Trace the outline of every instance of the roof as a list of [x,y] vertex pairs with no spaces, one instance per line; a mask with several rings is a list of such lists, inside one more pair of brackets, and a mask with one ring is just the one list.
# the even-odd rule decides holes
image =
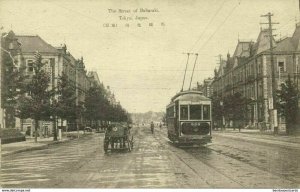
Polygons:
[[226,61],[222,59],[218,69],[217,72],[219,78],[221,76],[224,75],[224,70],[226,67]]
[[99,85],[101,84],[100,81],[98,74],[96,71],[91,71],[89,72],[88,72],[87,76],[92,79]]
[[239,41],[236,47],[236,49],[233,55],[233,57],[249,57],[250,55],[250,53],[251,45],[254,43],[250,41],[248,42],[243,42]]
[[38,51],[38,52],[43,53],[58,53],[58,50],[43,40],[43,39],[38,36],[21,36],[17,35],[18,42],[21,44],[21,48],[22,52],[28,52],[30,53]]
[[[270,44],[269,31],[268,29],[265,29],[261,30],[256,42],[258,43],[255,43],[255,48],[254,46],[255,53],[253,54],[258,54],[265,51],[270,49]],[[272,38],[273,42],[273,45],[276,46],[276,42],[275,42],[274,38]]]
[[292,39],[291,37],[288,37],[278,42],[277,43],[276,48],[275,46],[274,51],[295,51],[295,48],[293,44]]
[[228,71],[233,68],[234,64],[234,57],[231,57],[228,55],[226,63],[226,68],[225,66],[226,71]]
[[296,28],[291,39],[292,43],[297,51],[298,50],[300,49],[299,43],[300,37],[300,24],[298,24],[300,23],[296,24]]
[[184,92],[180,92],[173,97],[171,101],[173,102],[178,100],[183,101],[188,101],[197,102],[201,100],[202,101],[210,101],[210,99],[204,96],[202,92],[200,91],[182,91]]

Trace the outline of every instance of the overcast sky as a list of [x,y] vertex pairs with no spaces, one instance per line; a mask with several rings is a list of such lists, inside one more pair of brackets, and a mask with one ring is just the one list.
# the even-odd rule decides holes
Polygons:
[[[18,35],[28,34],[33,35],[38,35],[51,45],[56,46],[65,43],[69,51],[77,58],[83,56],[87,70],[94,70],[98,72],[101,81],[110,86],[116,97],[129,112],[164,111],[172,96],[178,92],[181,88],[187,55],[181,53],[188,52],[199,53],[198,61],[195,70],[192,86],[196,86],[197,81],[202,82],[204,78],[213,77],[213,71],[217,66],[217,55],[222,54],[225,58],[227,53],[233,53],[238,40],[256,40],[261,26],[259,22],[267,22],[266,18],[259,16],[270,12],[274,14],[273,21],[281,23],[275,26],[277,38],[293,34],[295,27],[296,20],[300,21],[298,0],[184,0],[98,0],[87,0],[83,1],[75,0],[62,1],[14,0],[0,0],[0,22],[5,31],[13,30]],[[191,71],[195,57],[190,59],[185,85],[185,90],[189,86]],[[134,12],[139,8],[154,10],[155,12],[148,13]],[[120,16],[131,17],[130,21],[120,20]],[[123,11],[130,10],[125,13],[119,13],[119,8]],[[145,19],[136,21],[136,16]],[[115,9],[117,12],[109,12],[109,9]],[[118,27],[110,27],[115,23]],[[141,23],[141,27],[136,26]],[[152,22],[153,26],[149,26]]]

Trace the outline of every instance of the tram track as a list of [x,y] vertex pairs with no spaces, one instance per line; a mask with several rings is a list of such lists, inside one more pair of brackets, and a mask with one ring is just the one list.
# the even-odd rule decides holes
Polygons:
[[[258,165],[254,163],[251,163],[250,160],[248,160],[242,157],[226,153],[221,150],[213,149],[214,148],[209,148],[210,150],[227,157],[234,159],[243,163],[245,163],[262,171],[268,172],[269,173],[273,175],[275,175],[281,178],[289,181],[295,183],[296,183],[300,182],[294,179],[289,178],[282,176],[282,174],[275,172],[273,172],[268,169]],[[237,148],[229,147],[231,146],[222,145],[223,148],[227,148],[231,150],[238,150]],[[193,154],[197,154],[196,152],[192,152]],[[221,146],[220,144],[219,146]],[[240,151],[242,151],[241,149]]]
[[[269,171],[267,168],[264,168],[253,163],[246,159],[231,155],[230,153],[226,154],[219,150],[213,148],[209,146],[210,144],[206,147],[196,148],[179,148],[191,157],[191,156],[196,160],[204,164],[208,167],[212,169],[217,173],[225,177],[233,183],[237,184],[240,187],[249,188],[249,184],[244,182],[243,177],[248,178],[255,179],[255,175],[259,172],[264,173],[269,176],[264,177],[273,178],[274,176],[283,183],[287,182],[297,186],[297,181],[293,179],[285,177],[278,173]],[[178,153],[177,148],[169,140],[166,135],[166,133],[161,130],[159,130],[160,133],[157,139],[158,142],[163,145],[167,145],[175,149],[171,150],[175,156],[201,178],[205,180],[205,178],[203,178],[203,174],[199,174],[194,166],[188,161],[182,158],[182,154]],[[223,160],[228,165],[226,165],[229,170],[219,165],[215,162],[210,162],[210,160],[207,156],[203,155],[203,148],[206,153],[211,153],[211,156],[219,158],[221,162]],[[234,168],[238,167],[242,170],[245,170],[245,173],[243,175],[243,171],[235,170],[236,174],[237,175],[233,176],[230,170],[230,166]],[[207,182],[211,187],[215,187],[213,183]],[[257,187],[254,182],[252,187]],[[227,185],[222,187],[228,187]],[[223,146],[228,147],[229,146]]]
[[[206,162],[202,161],[186,151],[187,148],[178,148],[171,143],[167,137],[165,135],[161,134],[156,134],[160,136],[160,138],[156,137],[155,139],[162,145],[166,144],[174,150],[170,150],[174,156],[187,167],[198,176],[208,185],[212,188],[221,187],[226,187],[223,185],[224,186],[217,184],[213,183],[205,178],[203,172],[200,172],[196,170],[200,168],[197,165],[198,163],[202,163],[206,166],[213,170],[224,178],[224,177],[229,180],[231,185],[230,187],[239,188],[243,187],[245,188],[246,186],[239,182],[233,179],[226,174],[221,171],[216,167]],[[196,165],[192,165],[191,161],[192,159],[197,161]],[[181,154],[178,153],[177,149],[181,149]],[[188,158],[182,158],[185,157],[188,156]],[[183,155],[182,153],[183,151],[184,153]],[[162,132],[161,129],[160,132]]]

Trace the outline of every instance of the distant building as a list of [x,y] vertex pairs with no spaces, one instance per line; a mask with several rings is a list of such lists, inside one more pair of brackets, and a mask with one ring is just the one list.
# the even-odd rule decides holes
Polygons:
[[203,80],[203,84],[199,84],[197,81],[197,90],[202,91],[205,96],[207,97],[211,97],[213,93],[213,89],[212,84],[213,80],[212,78],[208,78]]
[[101,83],[98,75],[97,72],[93,71],[89,71],[91,72],[88,72],[87,76],[89,80],[91,85],[89,86],[93,87],[96,87],[101,86]]

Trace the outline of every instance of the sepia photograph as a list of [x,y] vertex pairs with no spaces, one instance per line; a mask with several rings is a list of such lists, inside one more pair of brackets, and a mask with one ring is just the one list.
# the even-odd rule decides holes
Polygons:
[[200,191],[245,191],[299,192],[300,186],[300,0],[103,0],[0,0],[0,49],[0,188],[2,192],[61,191],[147,190],[173,191],[178,189]]

